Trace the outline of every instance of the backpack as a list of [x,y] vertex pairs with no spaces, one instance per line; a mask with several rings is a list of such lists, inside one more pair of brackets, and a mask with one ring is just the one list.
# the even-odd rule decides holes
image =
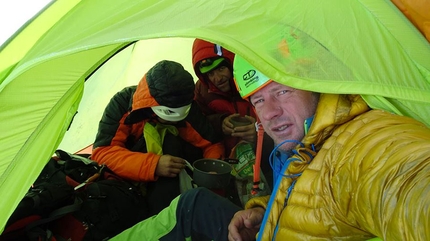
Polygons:
[[0,241],[19,240],[36,240],[40,241],[69,240],[106,240],[146,218],[148,213],[147,206],[139,188],[130,182],[119,177],[106,167],[91,160],[85,155],[70,154],[62,150],[56,150],[56,155],[50,159],[32,186],[26,194],[8,220],[5,230],[0,236]]

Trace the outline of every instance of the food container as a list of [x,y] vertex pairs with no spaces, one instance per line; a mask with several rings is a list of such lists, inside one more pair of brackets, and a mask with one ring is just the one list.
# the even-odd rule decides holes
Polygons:
[[221,189],[227,187],[231,179],[231,175],[232,167],[227,161],[215,159],[205,158],[194,161],[193,165],[194,169],[193,174],[193,179],[196,184],[201,187],[205,187],[211,189]]

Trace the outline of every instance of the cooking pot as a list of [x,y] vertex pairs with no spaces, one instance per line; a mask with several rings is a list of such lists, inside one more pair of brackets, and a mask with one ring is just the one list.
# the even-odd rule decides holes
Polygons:
[[193,174],[193,179],[196,184],[201,187],[205,187],[211,189],[218,189],[225,188],[229,184],[231,177],[232,166],[226,161],[222,160],[206,158],[204,158],[194,161],[193,165],[194,169]]

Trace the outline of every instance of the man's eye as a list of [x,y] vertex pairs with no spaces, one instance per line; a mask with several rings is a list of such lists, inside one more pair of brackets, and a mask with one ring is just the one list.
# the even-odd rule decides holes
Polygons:
[[288,92],[290,91],[287,90],[282,90],[278,92],[278,95],[283,95],[287,93]]
[[263,99],[259,99],[254,101],[251,103],[255,106],[264,102],[264,100]]

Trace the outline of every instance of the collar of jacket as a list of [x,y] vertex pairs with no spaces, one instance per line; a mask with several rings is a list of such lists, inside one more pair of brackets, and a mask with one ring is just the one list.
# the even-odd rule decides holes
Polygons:
[[[283,175],[298,175],[304,171],[319,151],[327,138],[329,138],[337,127],[349,121],[359,115],[369,110],[369,108],[360,95],[349,95],[327,94],[321,94],[313,122],[303,140],[302,141],[303,146],[297,146],[293,151],[294,154],[290,157],[294,159],[287,168],[287,172]],[[297,177],[291,178],[296,179]]]
[[330,137],[334,130],[339,126],[349,121],[357,116],[370,110],[370,109],[360,95],[327,94],[321,94],[320,98],[314,118],[310,127],[302,142],[305,146],[309,148],[314,145],[316,150],[318,151],[327,138]]

